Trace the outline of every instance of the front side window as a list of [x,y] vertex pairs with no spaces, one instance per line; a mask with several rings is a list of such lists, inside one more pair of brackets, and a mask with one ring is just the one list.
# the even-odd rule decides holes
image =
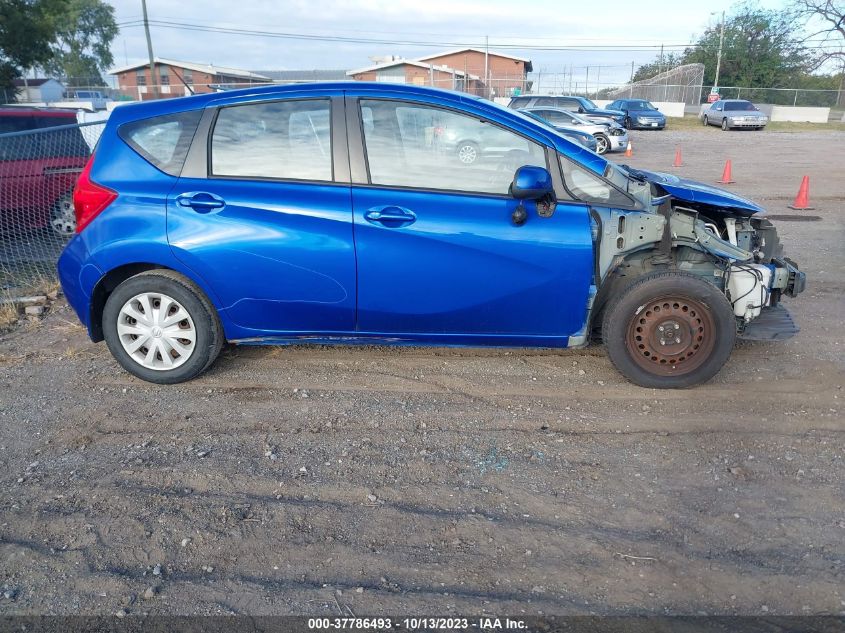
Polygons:
[[575,198],[584,202],[597,204],[603,206],[628,208],[634,204],[630,198],[606,181],[591,171],[583,167],[576,162],[564,156],[559,155],[560,164],[562,169],[565,187],[573,194]]
[[404,102],[380,100],[362,100],[360,105],[371,184],[377,185],[496,194],[507,194],[516,169],[524,165],[546,166],[544,147],[513,132],[484,120],[440,108]]
[[326,99],[312,99],[270,102],[226,107],[220,110],[211,138],[211,172],[217,176],[324,181],[332,181],[332,164],[330,122],[330,102]]
[[540,110],[538,113],[542,118],[551,123],[557,125],[566,125],[571,124],[571,120],[564,112],[553,110]]
[[578,112],[580,107],[580,102],[574,99],[560,98],[555,105],[558,107],[574,112]]

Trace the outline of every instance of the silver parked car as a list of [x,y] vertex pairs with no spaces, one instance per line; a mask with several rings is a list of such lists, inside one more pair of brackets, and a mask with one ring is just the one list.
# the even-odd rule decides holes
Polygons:
[[768,122],[768,117],[749,101],[736,99],[727,99],[714,102],[709,108],[702,108],[700,115],[701,120],[704,125],[714,125],[719,126],[726,131],[730,129],[740,128],[762,130]]
[[598,123],[579,114],[561,108],[549,107],[531,107],[519,109],[522,112],[529,113],[533,116],[541,119],[556,130],[576,130],[589,133],[596,138],[596,153],[601,154],[614,151],[624,151],[628,142],[628,132],[624,127],[614,122]]

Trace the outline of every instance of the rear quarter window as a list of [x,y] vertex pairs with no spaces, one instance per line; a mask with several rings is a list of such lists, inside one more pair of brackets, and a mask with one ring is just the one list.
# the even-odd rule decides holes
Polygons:
[[202,115],[201,109],[185,112],[149,118],[124,124],[118,130],[119,136],[134,150],[146,160],[161,171],[173,176],[178,176],[182,169],[191,143]]

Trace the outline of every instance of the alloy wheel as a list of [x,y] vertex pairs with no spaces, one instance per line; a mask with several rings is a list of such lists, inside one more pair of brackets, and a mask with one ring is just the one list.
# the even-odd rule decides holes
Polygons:
[[458,153],[458,157],[461,162],[465,164],[472,164],[477,160],[478,154],[476,147],[470,144],[460,146]]
[[607,138],[602,135],[596,135],[597,151],[598,154],[603,154],[607,152],[609,147],[609,143]]

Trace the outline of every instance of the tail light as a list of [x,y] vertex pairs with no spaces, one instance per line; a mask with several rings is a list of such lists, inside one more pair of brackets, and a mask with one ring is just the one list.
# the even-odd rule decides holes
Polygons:
[[92,154],[82,171],[76,183],[73,194],[73,201],[76,219],[76,232],[79,233],[109,205],[117,198],[117,192],[93,182],[90,178],[90,173],[95,156]]

